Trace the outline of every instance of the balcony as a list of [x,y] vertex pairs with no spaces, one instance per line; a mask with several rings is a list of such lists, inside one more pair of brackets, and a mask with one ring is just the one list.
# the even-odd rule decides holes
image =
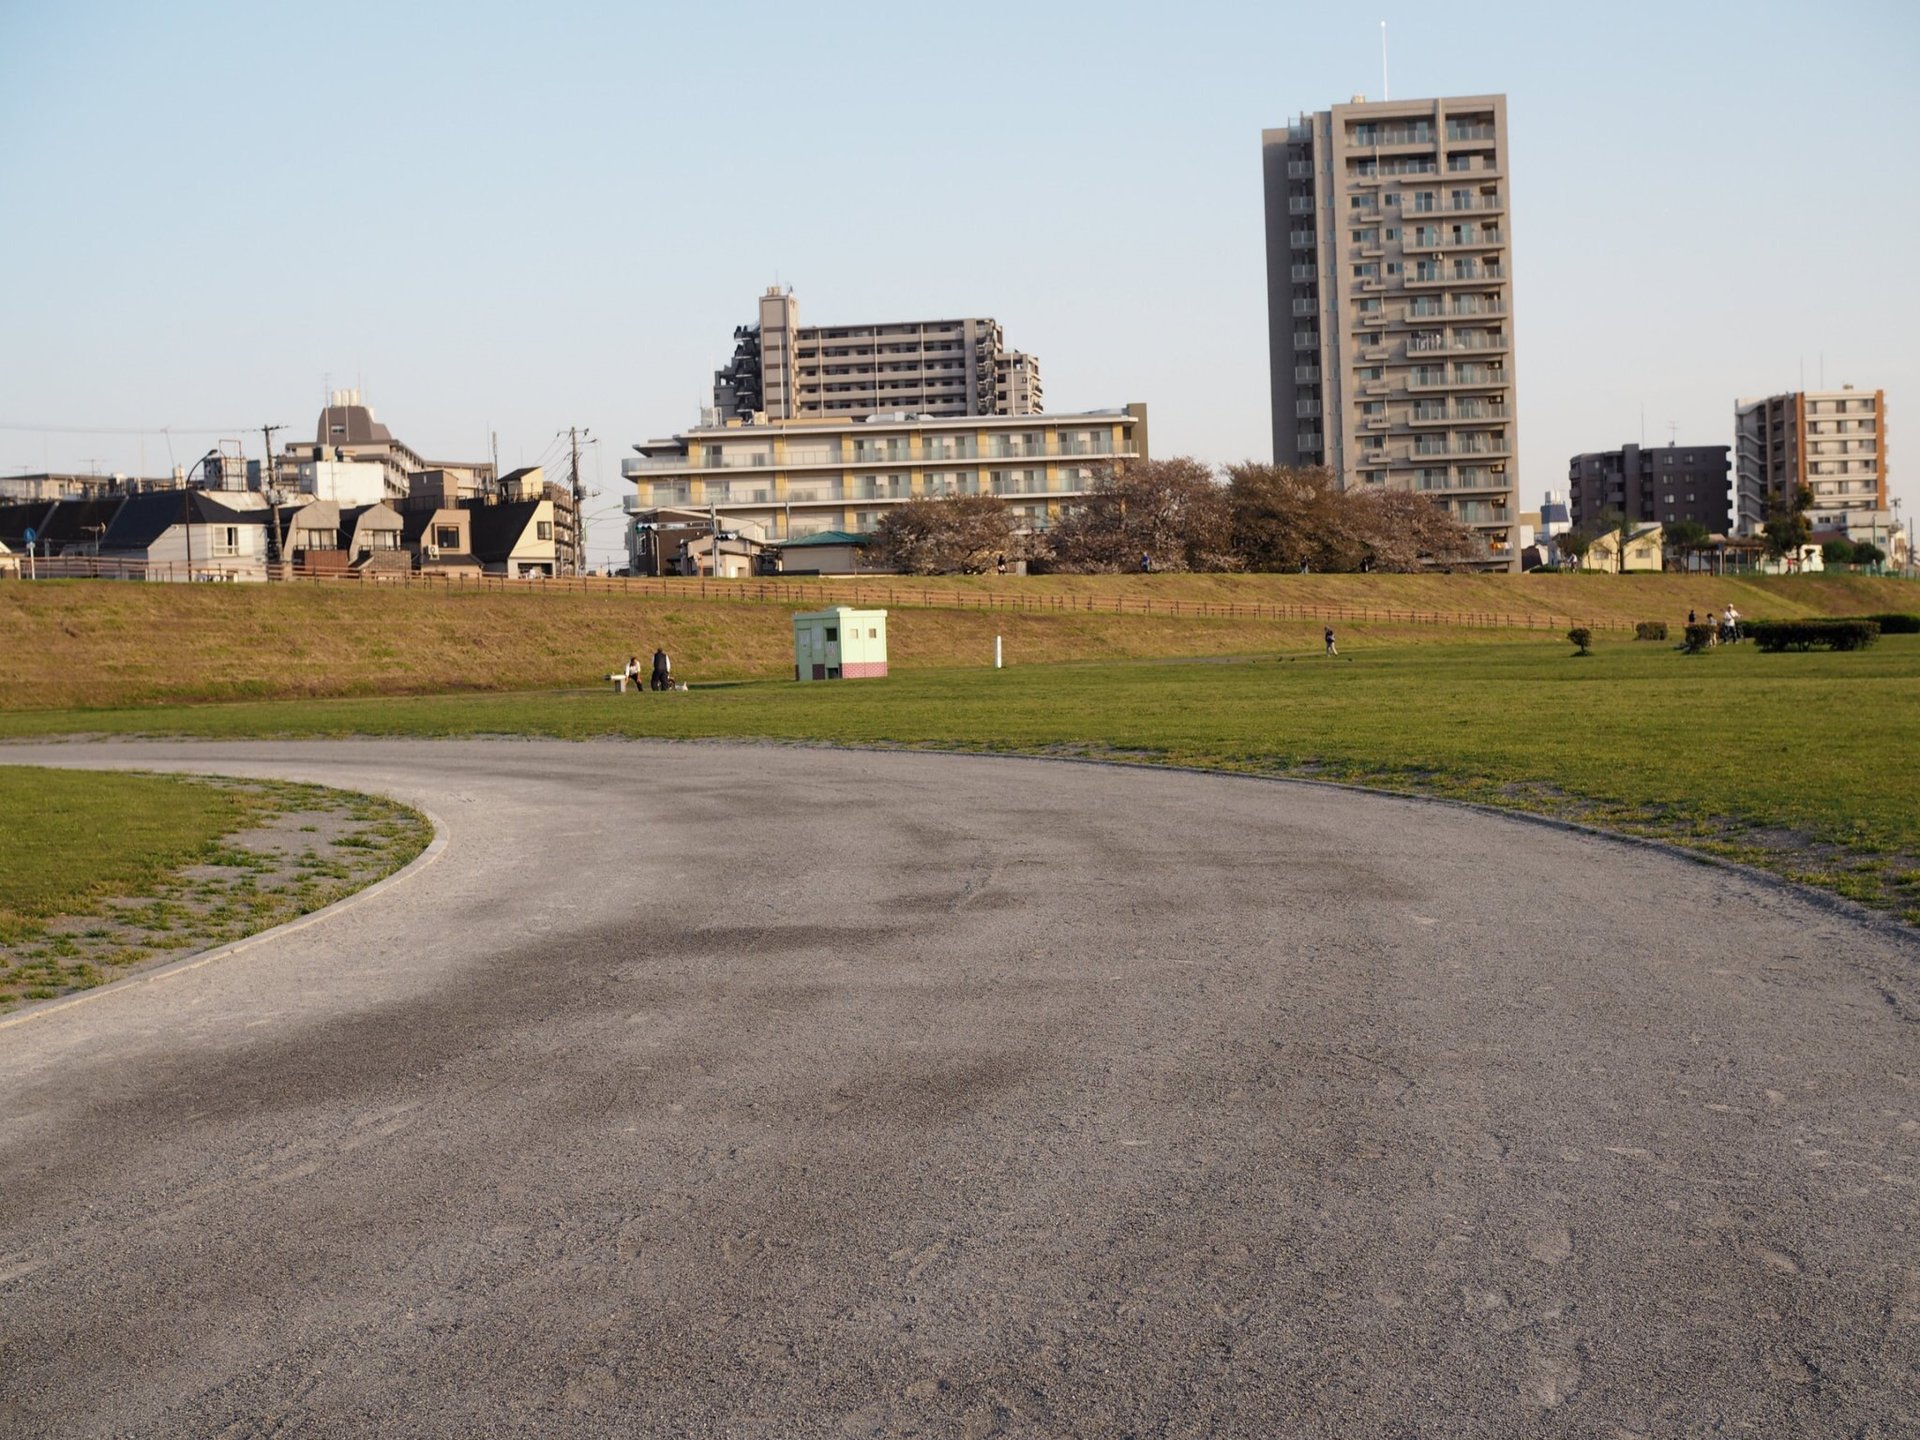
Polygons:
[[1303,282],[1317,280],[1319,273],[1318,265],[1294,263],[1290,268],[1290,279],[1295,282]]
[[1504,211],[1505,205],[1503,198],[1497,194],[1469,197],[1463,200],[1451,200],[1446,208],[1452,211]]
[[1449,235],[1432,242],[1423,242],[1415,248],[1436,248],[1454,250],[1477,248],[1500,248],[1506,243],[1504,234],[1496,229],[1486,228],[1475,234]]
[[1446,135],[1449,142],[1491,140],[1495,138],[1495,127],[1489,123],[1447,122]]
[[1320,346],[1320,337],[1318,333],[1300,332],[1295,332],[1293,336],[1293,348],[1297,351],[1317,351]]
[[1435,377],[1410,377],[1407,383],[1408,391],[1431,391],[1453,389],[1505,388],[1510,382],[1504,368],[1456,367],[1457,374]]
[[1296,316],[1313,316],[1318,314],[1320,307],[1317,299],[1295,299],[1292,303],[1292,313]]
[[1317,242],[1317,233],[1311,230],[1303,231],[1296,230],[1289,233],[1289,242],[1291,247],[1297,249],[1313,249]]
[[1450,286],[1465,286],[1503,282],[1507,277],[1505,267],[1496,265],[1485,265],[1470,268],[1461,272],[1426,275],[1416,272],[1404,275],[1404,284],[1410,288],[1442,288]]
[[1320,367],[1316,365],[1296,365],[1294,372],[1295,383],[1318,383],[1322,377]]
[[1296,402],[1296,418],[1319,418],[1322,414],[1322,403],[1317,400],[1301,400]]
[[1355,148],[1376,148],[1385,146],[1430,145],[1435,144],[1435,135],[1431,124],[1420,123],[1407,125],[1359,125],[1350,130],[1348,136],[1349,144]]
[[1416,462],[1436,459],[1498,459],[1512,456],[1511,446],[1504,442],[1483,443],[1472,446],[1438,444],[1413,446],[1409,457]]
[[1314,210],[1314,202],[1312,196],[1294,196],[1289,198],[1288,208],[1290,214],[1301,215],[1312,214]]
[[1297,179],[1312,178],[1312,164],[1308,161],[1293,160],[1288,162],[1287,169],[1288,178]]
[[1504,422],[1510,419],[1510,408],[1504,404],[1463,404],[1450,407],[1443,404],[1431,406],[1421,405],[1413,407],[1407,420],[1412,426],[1453,425],[1480,422]]

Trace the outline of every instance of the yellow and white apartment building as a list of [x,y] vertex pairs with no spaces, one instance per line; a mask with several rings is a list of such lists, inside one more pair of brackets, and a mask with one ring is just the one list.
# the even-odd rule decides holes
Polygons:
[[902,413],[857,419],[809,418],[757,423],[735,418],[636,446],[639,455],[623,462],[622,473],[637,489],[627,500],[629,557],[637,566],[640,529],[660,510],[711,510],[721,526],[771,542],[833,531],[870,534],[888,509],[915,498],[989,494],[1005,499],[1023,530],[1043,532],[1090,490],[1100,469],[1148,457],[1146,405],[1130,404],[1120,408],[1066,414],[934,417]]

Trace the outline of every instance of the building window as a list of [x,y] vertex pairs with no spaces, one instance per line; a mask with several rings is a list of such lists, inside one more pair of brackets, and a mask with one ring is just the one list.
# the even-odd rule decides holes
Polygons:
[[541,521],[536,524],[537,539],[550,542],[553,538],[553,522]]
[[459,531],[457,527],[441,526],[435,528],[435,544],[437,548],[444,550],[456,550],[459,544]]

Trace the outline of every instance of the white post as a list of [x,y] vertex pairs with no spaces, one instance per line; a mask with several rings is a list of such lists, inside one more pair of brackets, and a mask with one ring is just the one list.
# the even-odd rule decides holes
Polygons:
[[1003,664],[1002,637],[996,634],[994,648],[994,666],[996,670],[1002,668]]

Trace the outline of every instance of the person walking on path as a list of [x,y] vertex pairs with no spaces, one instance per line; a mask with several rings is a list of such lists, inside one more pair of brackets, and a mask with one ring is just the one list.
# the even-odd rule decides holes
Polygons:
[[1327,626],[1324,633],[1325,649],[1325,656],[1337,656],[1335,633],[1332,627]]
[[670,660],[663,647],[656,649],[652,658],[652,668],[650,682],[650,688],[655,691],[665,691],[672,688]]

